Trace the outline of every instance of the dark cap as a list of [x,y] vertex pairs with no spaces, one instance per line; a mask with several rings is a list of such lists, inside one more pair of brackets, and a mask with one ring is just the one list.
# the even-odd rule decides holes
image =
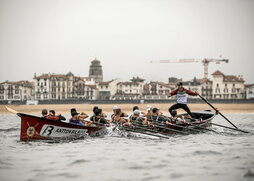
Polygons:
[[94,106],[93,108],[93,112],[95,112],[96,109],[99,109],[98,106]]
[[50,113],[55,114],[55,110],[51,110],[48,112],[52,112]]
[[73,108],[69,111],[72,113],[73,112],[77,112],[76,109],[77,108]]
[[183,86],[183,83],[182,82],[178,82],[177,85],[178,86]]
[[155,113],[160,109],[157,108],[153,108],[152,111],[154,113]]
[[71,114],[72,116],[80,114],[75,110],[77,109],[73,108],[71,110]]
[[71,113],[72,117],[73,116],[80,114],[78,113],[74,111],[74,112]]
[[102,109],[96,109],[94,113],[95,113],[96,116],[100,116],[98,115],[102,113]]

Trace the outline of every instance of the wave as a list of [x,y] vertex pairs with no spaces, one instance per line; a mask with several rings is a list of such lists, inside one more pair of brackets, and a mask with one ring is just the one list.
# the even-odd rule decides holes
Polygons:
[[195,151],[194,154],[197,155],[221,155],[222,153],[214,151],[212,151],[206,150],[208,151],[204,150],[202,151]]
[[80,164],[87,162],[91,162],[89,161],[91,160],[79,159],[74,161],[70,164],[69,163],[69,167],[71,165]]
[[244,174],[244,177],[249,177],[253,178],[254,176],[254,172],[250,170],[248,170],[247,173]]
[[8,128],[4,129],[0,129],[0,132],[10,132],[20,130],[20,128]]

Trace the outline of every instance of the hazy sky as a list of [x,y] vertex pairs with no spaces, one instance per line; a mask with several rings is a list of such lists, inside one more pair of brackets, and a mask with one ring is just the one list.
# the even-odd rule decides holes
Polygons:
[[203,67],[202,63],[180,64],[154,64],[148,63],[152,60],[188,58],[217,58],[221,55],[229,60],[229,64],[223,63],[219,65],[211,63],[209,67],[209,75],[218,69],[226,74],[233,75],[242,75],[247,83],[254,83],[254,0],[249,0],[0,0],[0,82],[4,81],[31,80],[35,72],[39,75],[43,73],[56,73],[65,74],[70,71],[78,76],[88,76],[90,61],[97,57],[102,63],[104,74],[104,80],[119,78],[123,80],[128,80],[134,76],[140,76],[148,81],[152,80],[167,81],[167,78],[172,76],[190,80],[195,76],[199,78],[203,77]]

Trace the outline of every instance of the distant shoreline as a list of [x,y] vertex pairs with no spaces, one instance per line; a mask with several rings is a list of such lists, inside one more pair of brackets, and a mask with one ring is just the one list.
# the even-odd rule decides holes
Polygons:
[[[92,114],[92,110],[94,106],[99,106],[97,107],[102,108],[104,113],[108,114],[112,113],[112,106],[116,105],[121,108],[123,112],[129,113],[133,112],[132,111],[133,106],[137,105],[140,109],[142,111],[146,111],[145,106],[149,104],[42,104],[44,105],[6,105],[7,106],[19,112],[23,113],[39,115],[40,114],[42,109],[49,109],[47,110],[54,109],[56,112],[56,114],[69,114],[71,108],[76,108],[78,112],[84,112],[88,114]],[[254,113],[254,104],[243,103],[233,104],[228,104],[214,103],[212,105],[220,110],[221,112],[226,114],[231,113]],[[192,111],[211,109],[212,109],[210,106],[204,103],[200,104],[194,103],[190,103],[189,106]],[[156,103],[154,104],[150,104],[151,105],[160,109],[164,114],[168,114],[168,108],[173,104],[171,103]],[[0,114],[11,114],[5,109],[5,105],[4,105],[0,105]],[[184,111],[179,110],[180,113]]]

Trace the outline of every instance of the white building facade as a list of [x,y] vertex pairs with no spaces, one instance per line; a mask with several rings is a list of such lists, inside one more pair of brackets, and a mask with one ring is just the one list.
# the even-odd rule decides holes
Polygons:
[[242,77],[241,76],[225,75],[221,72],[219,71],[217,71],[212,74],[213,78],[212,80],[213,82],[213,99],[244,99],[245,97],[245,90],[244,81]]
[[150,82],[150,83],[145,85],[144,92],[144,99],[168,99],[168,95],[174,88],[175,87],[171,85],[163,82],[159,82],[157,81],[155,82]]
[[249,84],[251,85],[246,85],[246,99],[254,99],[254,84]]
[[119,83],[119,79],[112,79],[114,80],[104,82],[100,82],[97,84],[99,95],[98,94],[98,99],[103,100],[111,100],[116,93],[117,91],[117,84]]
[[13,82],[6,81],[2,83],[0,83],[0,101],[24,101],[33,99],[33,85],[31,82],[27,81],[23,81]]

